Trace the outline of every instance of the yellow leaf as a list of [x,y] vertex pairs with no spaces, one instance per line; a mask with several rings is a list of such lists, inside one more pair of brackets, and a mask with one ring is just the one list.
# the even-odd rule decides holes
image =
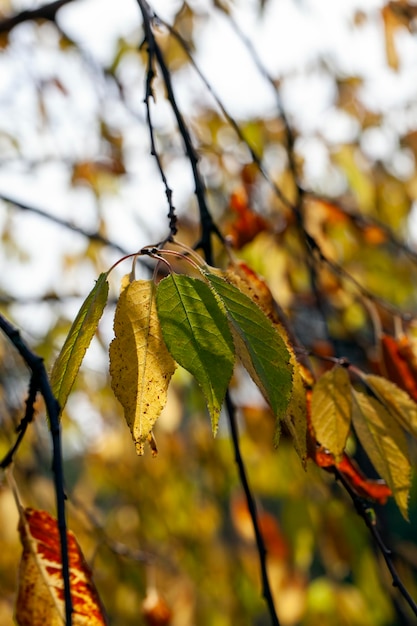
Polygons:
[[352,418],[354,427],[358,437],[367,455],[380,476],[386,481],[392,492],[398,506],[404,518],[408,519],[408,500],[411,484],[411,467],[408,455],[407,444],[404,433],[393,417],[378,400],[352,389]]
[[[19,572],[19,586],[15,613],[16,621],[19,626],[63,626],[65,622],[65,611],[63,597],[63,582],[59,533],[56,520],[44,511],[29,509],[20,509],[19,533],[23,547],[23,552]],[[72,622],[74,626],[104,626],[107,622],[88,567],[73,533],[68,532],[67,536],[73,609]]]
[[116,309],[114,324],[115,337],[110,346],[110,363],[111,385],[116,397],[123,406],[126,421],[131,431],[138,455],[143,454],[144,442],[149,440],[154,425],[166,403],[168,384],[176,366],[163,340],[155,303],[155,286],[153,281],[139,280],[128,284],[121,294]]
[[334,455],[337,461],[341,459],[349,432],[351,420],[351,405],[350,382],[346,369],[339,364],[319,378],[313,389],[311,411],[311,419],[317,441]]
[[417,439],[417,404],[411,398],[408,393],[399,388],[395,383],[377,375],[364,375],[363,379],[378,399],[398,422],[401,426]]

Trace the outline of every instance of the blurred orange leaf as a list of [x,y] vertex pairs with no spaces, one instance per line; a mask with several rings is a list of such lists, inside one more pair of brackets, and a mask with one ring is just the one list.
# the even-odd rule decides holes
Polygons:
[[[277,520],[273,515],[265,511],[260,510],[257,515],[259,527],[264,541],[265,547],[269,555],[284,561],[288,559],[289,555],[289,548],[288,543],[281,530]],[[233,525],[240,536],[246,541],[251,543],[255,543],[255,537],[252,520],[249,511],[246,500],[241,496],[237,496],[232,500],[231,507],[231,514]]]
[[386,375],[389,379],[397,384],[402,389],[408,393],[413,400],[417,402],[417,368],[416,357],[412,349],[410,342],[406,336],[396,339],[388,335],[383,335],[381,339],[382,357],[382,373]]
[[234,248],[240,249],[246,244],[252,241],[256,235],[268,229],[268,223],[263,217],[251,210],[247,194],[244,187],[233,192],[231,195],[229,204],[231,209],[236,215],[229,227],[227,233],[231,239]]
[[156,588],[153,587],[147,590],[147,594],[143,602],[142,609],[145,622],[150,626],[168,626],[171,622],[172,618],[172,614],[171,610],[166,603],[163,597],[159,593]]
[[[46,512],[27,508],[20,511],[19,533],[23,547],[19,573],[19,586],[15,614],[16,621],[19,626],[62,626],[65,622],[65,612],[60,543],[57,521]],[[70,572],[70,579],[73,608],[73,626],[100,626],[108,624],[88,566],[73,533],[67,531]]]

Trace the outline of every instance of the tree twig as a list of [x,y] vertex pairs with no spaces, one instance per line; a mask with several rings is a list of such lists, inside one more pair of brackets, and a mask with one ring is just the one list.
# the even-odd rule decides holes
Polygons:
[[260,528],[257,513],[256,503],[250,488],[243,459],[240,451],[239,438],[235,407],[227,391],[225,401],[234,451],[240,479],[245,495],[254,531],[260,565],[262,582],[262,592],[267,605],[271,620],[272,626],[280,626],[274,603],[267,570],[267,554],[262,534]]
[[55,1],[47,4],[35,9],[29,10],[25,10],[16,14],[13,16],[0,20],[0,33],[7,33],[20,24],[29,21],[33,21],[42,19],[55,22],[57,12],[62,7],[76,0],[55,0]]
[[[53,394],[42,358],[31,351],[23,340],[18,330],[11,325],[4,317],[0,315],[0,328],[12,343],[32,373],[32,398],[36,397],[33,390],[37,389],[44,399],[52,438],[53,458],[52,466],[54,477],[57,511],[57,516],[61,547],[62,575],[63,576],[66,626],[72,626],[72,605],[70,585],[68,545],[67,538],[65,510],[65,498],[60,424],[59,417],[59,405]],[[27,412],[31,410],[27,406]]]
[[88,231],[68,221],[53,215],[43,210],[18,200],[4,193],[0,193],[0,200],[5,202],[22,210],[30,212],[35,214],[56,224],[81,235],[91,241],[95,241],[103,245],[114,249],[124,255],[128,254],[128,251],[116,243],[104,237],[96,231]]
[[392,585],[397,588],[417,618],[417,605],[407,590],[398,573],[394,564],[392,556],[392,552],[385,544],[378,529],[376,521],[369,513],[369,509],[364,500],[357,495],[346,480],[341,472],[334,468],[334,473],[352,500],[356,510],[359,515],[363,520],[371,534],[380,552],[384,559],[392,578]]
[[198,162],[199,158],[191,139],[190,133],[182,114],[178,106],[172,84],[170,72],[166,64],[161,50],[154,36],[152,28],[152,20],[158,18],[151,10],[146,0],[137,0],[139,6],[142,14],[146,41],[153,51],[158,65],[161,71],[167,93],[167,98],[170,104],[176,120],[179,132],[182,138],[186,154],[190,163],[195,184],[195,192],[199,209],[201,228],[201,237],[199,242],[196,247],[200,247],[203,251],[208,263],[212,264],[213,258],[211,237],[214,233],[222,240],[223,238],[212,217],[207,205],[206,198],[206,191],[204,182],[200,172]]

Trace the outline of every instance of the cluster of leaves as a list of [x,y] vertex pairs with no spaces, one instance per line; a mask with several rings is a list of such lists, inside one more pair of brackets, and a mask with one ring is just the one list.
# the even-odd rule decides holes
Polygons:
[[[365,528],[333,482],[335,474],[369,504],[391,529],[399,570],[414,598],[417,590],[412,531],[392,505],[391,493],[403,517],[416,517],[416,498],[412,483],[416,430],[415,255],[404,242],[416,193],[415,157],[416,148],[412,101],[395,111],[372,107],[364,96],[369,79],[359,71],[351,75],[320,57],[310,63],[307,73],[330,81],[334,88],[327,115],[342,120],[351,130],[338,142],[321,127],[305,130],[302,113],[290,110],[293,138],[282,110],[241,119],[233,135],[225,111],[199,102],[188,118],[206,180],[214,218],[240,260],[226,270],[214,269],[189,252],[181,254],[188,271],[153,280],[124,278],[120,296],[108,273],[99,273],[124,252],[112,239],[115,190],[123,197],[132,180],[146,181],[136,155],[148,144],[148,128],[139,129],[146,55],[140,30],[120,37],[112,56],[101,68],[65,26],[59,17],[17,27],[1,43],[19,78],[19,44],[34,37],[37,49],[55,53],[56,64],[33,66],[35,81],[21,81],[30,92],[32,127],[38,149],[33,153],[33,136],[17,123],[26,117],[11,97],[0,103],[6,110],[0,131],[3,167],[49,175],[50,161],[65,169],[70,210],[59,229],[85,223],[85,206],[89,206],[92,230],[74,229],[85,236],[85,248],[74,253],[72,238],[56,265],[59,277],[39,293],[49,314],[39,333],[39,302],[33,314],[2,275],[2,303],[6,312],[38,335],[36,349],[53,367],[50,381],[63,410],[70,524],[94,566],[96,581],[108,613],[119,625],[137,624],[142,606],[147,623],[160,611],[161,623],[251,623],[265,615],[258,591],[255,542],[250,517],[236,480],[233,458],[219,415],[229,383],[244,426],[240,440],[253,489],[260,502],[259,521],[268,554],[268,573],[282,624],[390,625],[399,620],[397,611],[410,619],[373,551]],[[174,33],[155,20],[155,32],[168,67],[178,85],[198,80],[189,53],[198,47],[198,30],[209,26],[212,12],[233,25],[233,3],[217,2],[207,11],[185,2],[173,16]],[[48,529],[55,525],[40,509],[53,509],[45,433],[39,418],[20,447],[15,475],[24,496]],[[0,492],[0,545],[5,558],[0,568],[0,622],[12,620],[18,552],[15,516],[7,487]],[[377,15],[364,10],[352,16],[352,26],[358,34],[382,16],[389,68],[401,74],[400,36],[412,31],[415,9],[407,2],[388,2]],[[2,240],[9,268],[21,265],[34,286],[40,271],[24,260],[36,256],[19,234],[25,219],[8,203],[2,224]],[[23,377],[18,364],[8,369],[2,348],[1,400],[9,419],[2,421],[1,452],[9,452],[24,386],[10,383]],[[117,220],[124,247],[135,250],[151,210],[141,213],[136,202],[118,205]],[[154,131],[165,172],[174,176],[179,158],[179,135],[168,120]],[[191,194],[179,205],[178,240],[195,246],[197,225]],[[129,457],[129,434],[109,386],[120,401],[138,453],[148,441],[155,452],[155,437],[162,452],[157,459]],[[26,513],[20,515],[25,564],[29,548],[44,568]],[[97,275],[101,275],[75,320],[64,296],[86,291]],[[248,384],[236,364],[236,356],[255,382],[268,405],[258,397],[243,400]],[[143,258],[162,257],[158,270],[162,275],[173,250],[147,248]],[[324,173],[311,175],[311,146],[324,153]],[[91,90],[92,112],[75,115],[84,86]],[[280,75],[280,86],[288,90],[301,78],[292,68]],[[219,269],[229,263],[224,245],[213,255]],[[152,85],[157,104],[165,98],[164,86],[156,79]],[[153,584],[154,572],[172,610],[167,610]],[[375,161],[372,138],[389,147]],[[115,300],[114,338],[110,346],[110,381],[107,354]],[[184,369],[191,373],[203,391],[204,404]],[[97,357],[81,365],[90,342]],[[165,237],[165,231],[145,235],[147,243]],[[198,418],[208,405],[212,425]],[[64,140],[69,119],[75,142]],[[50,128],[58,138],[51,152]],[[214,444],[209,431],[219,432]],[[288,317],[277,312],[277,301]]]

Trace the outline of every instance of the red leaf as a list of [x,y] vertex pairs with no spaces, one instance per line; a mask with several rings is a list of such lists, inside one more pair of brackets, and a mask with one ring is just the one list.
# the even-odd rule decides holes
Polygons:
[[[65,624],[64,594],[59,533],[56,520],[46,512],[32,509],[21,509],[19,531],[23,549],[23,553],[20,565],[18,594],[16,606],[16,620],[19,626],[50,626]],[[73,533],[67,531],[71,593],[74,612],[73,626],[104,626],[107,622],[99,597],[91,577],[91,573]]]

